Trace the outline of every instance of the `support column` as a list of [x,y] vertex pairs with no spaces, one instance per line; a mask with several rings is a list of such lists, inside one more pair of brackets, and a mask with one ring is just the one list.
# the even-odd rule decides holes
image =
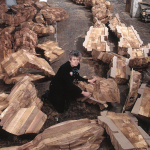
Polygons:
[[140,4],[139,6],[138,2],[142,2],[142,0],[133,0],[131,1],[131,5],[130,14],[132,18],[135,18],[140,17]]

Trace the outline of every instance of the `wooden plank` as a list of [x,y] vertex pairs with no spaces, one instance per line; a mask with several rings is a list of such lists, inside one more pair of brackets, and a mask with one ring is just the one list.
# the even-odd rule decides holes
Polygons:
[[106,130],[106,131],[110,136],[111,141],[115,149],[120,150],[137,149],[148,149],[150,146],[148,143],[148,141],[144,139],[146,137],[141,134],[141,128],[139,131],[139,128],[135,122],[133,121],[136,121],[135,117],[132,116],[132,119],[130,112],[126,113],[122,113],[106,112],[107,113],[102,113],[103,116],[99,116],[98,119],[99,124],[103,126]]
[[90,149],[95,150],[99,148],[100,144],[104,138],[102,136],[104,132],[103,128],[100,125],[99,127],[97,123],[94,119],[93,121],[88,119],[81,119],[79,120],[74,120],[66,121],[50,127],[46,129],[45,130],[44,132],[36,136],[34,140],[19,147],[18,150],[25,149],[31,149],[31,150],[36,148],[39,149],[43,148],[44,149],[46,148],[51,149],[55,148],[60,149],[68,149],[70,146],[70,149]]
[[5,73],[6,72],[9,77],[12,76],[16,76],[14,75],[18,73],[19,68],[24,67],[29,67],[41,70],[46,74],[44,75],[48,75],[50,78],[50,76],[54,76],[55,74],[53,70],[46,60],[45,60],[34,55],[29,53],[22,50],[19,51],[10,55],[8,58],[4,59],[1,63],[2,69],[3,69]]

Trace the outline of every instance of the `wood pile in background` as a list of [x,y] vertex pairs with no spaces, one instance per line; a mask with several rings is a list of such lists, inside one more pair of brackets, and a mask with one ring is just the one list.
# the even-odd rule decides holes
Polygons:
[[138,94],[138,90],[141,84],[141,77],[142,77],[140,72],[132,70],[134,69],[132,67],[131,76],[130,74],[129,88],[129,92],[124,108],[124,110],[131,110],[131,109],[136,101]]
[[56,61],[63,55],[65,51],[63,50],[59,47],[57,42],[51,41],[50,40],[42,44],[38,44],[36,47],[44,51],[44,54],[47,60],[51,63],[55,62]]
[[120,103],[120,93],[116,83],[114,80],[109,78],[110,79],[101,78],[97,77],[98,79],[94,85],[89,83],[86,83],[81,81],[76,85],[81,88],[81,90],[89,92],[92,94],[90,98],[82,97],[76,100],[84,102],[86,102],[94,104],[98,104],[100,107],[100,109],[103,109],[108,106],[104,104],[107,102],[111,102],[113,103],[115,102]]
[[24,150],[31,149],[29,150],[38,149],[63,149],[80,149],[85,150],[89,149],[96,150],[99,148],[101,143],[104,138],[102,135],[104,134],[104,129],[99,125],[98,125],[96,120],[82,119],[78,120],[71,120],[60,123],[56,125],[54,125],[46,129],[42,133],[37,135],[33,140],[33,141],[27,143],[23,145],[18,147],[18,150]]
[[131,112],[133,114],[138,117],[139,117],[145,121],[148,121],[150,124],[150,88],[146,86],[147,85],[143,83],[139,89],[138,92],[140,94],[140,98],[138,98]]
[[[14,86],[9,95],[3,94],[0,95],[0,101],[4,102],[2,103],[0,103],[0,109],[3,105],[3,109],[1,109],[2,112],[0,116],[0,126],[2,126],[4,130],[5,130],[10,133],[17,135],[19,135],[29,133],[38,133],[41,128],[46,120],[47,116],[42,112],[40,110],[43,104],[43,103],[37,96],[37,91],[35,88],[35,87],[31,81],[30,81],[28,76],[26,76],[23,78]],[[6,103],[5,109],[4,107],[4,103]]]
[[103,127],[104,127],[107,133],[110,137],[111,141],[113,145],[116,150],[121,150],[138,149],[146,149],[150,148],[150,137],[146,133],[141,127],[137,125],[138,121],[134,116],[132,116],[130,112],[122,113],[120,113],[108,112],[107,111],[100,114],[103,116],[99,116],[98,119],[99,124]]
[[98,25],[100,26],[95,27],[91,26],[85,37],[85,40],[83,44],[84,48],[88,51],[86,52],[92,52],[93,49],[100,51],[110,51],[110,49],[107,43],[108,35],[108,28],[103,24]]
[[15,51],[22,50],[22,49],[33,54],[36,54],[35,50],[35,46],[36,46],[38,41],[37,36],[37,34],[28,28],[23,28],[19,31],[16,31],[14,35],[14,39],[13,48]]

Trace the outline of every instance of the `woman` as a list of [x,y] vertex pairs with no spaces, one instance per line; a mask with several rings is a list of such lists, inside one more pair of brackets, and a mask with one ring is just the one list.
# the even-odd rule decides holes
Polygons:
[[73,99],[75,99],[81,95],[79,94],[85,95],[83,96],[90,97],[91,95],[91,93],[83,91],[72,82],[77,81],[83,81],[88,82],[94,84],[94,83],[96,80],[96,78],[94,78],[90,80],[83,78],[79,75],[80,63],[79,64],[81,57],[82,57],[80,52],[75,50],[73,51],[71,51],[69,55],[69,61],[68,61],[60,67],[58,71],[52,80],[50,84],[50,89],[49,98],[48,98],[51,103],[52,103],[56,110],[60,113],[64,112],[66,104],[70,102]]

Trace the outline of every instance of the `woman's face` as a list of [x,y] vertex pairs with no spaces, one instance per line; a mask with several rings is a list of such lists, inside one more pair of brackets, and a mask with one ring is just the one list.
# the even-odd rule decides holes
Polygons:
[[79,66],[78,65],[80,61],[79,57],[77,57],[73,56],[72,59],[69,60],[72,68],[73,67]]

